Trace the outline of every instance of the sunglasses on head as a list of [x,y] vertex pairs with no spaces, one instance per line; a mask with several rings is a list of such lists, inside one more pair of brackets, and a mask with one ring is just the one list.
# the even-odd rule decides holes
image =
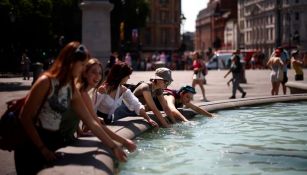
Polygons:
[[85,46],[81,44],[76,48],[76,49],[74,53],[74,57],[81,58],[86,56],[87,54],[87,50]]

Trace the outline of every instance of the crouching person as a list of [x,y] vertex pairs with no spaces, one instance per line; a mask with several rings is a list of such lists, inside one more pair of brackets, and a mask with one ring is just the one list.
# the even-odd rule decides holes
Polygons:
[[106,80],[100,88],[99,92],[97,95],[97,99],[95,103],[95,108],[97,108],[97,115],[102,118],[106,124],[110,124],[122,118],[130,116],[136,116],[138,115],[143,117],[151,126],[156,127],[159,125],[148,116],[143,105],[139,101],[131,91],[123,85],[126,84],[131,75],[133,70],[127,63],[123,62],[116,62],[112,67],[108,75]]
[[[177,120],[185,122],[188,121],[185,116],[182,115],[178,109],[178,108],[182,108],[184,106],[193,110],[197,113],[203,115],[210,117],[213,117],[213,115],[207,111],[197,106],[192,103],[191,102],[193,98],[193,96],[196,92],[194,88],[190,86],[187,85],[180,88],[179,90],[165,89],[163,91],[164,98],[166,99],[168,107],[169,107],[172,113],[176,119]],[[158,101],[154,101],[156,102],[158,107],[161,108],[162,108]]]

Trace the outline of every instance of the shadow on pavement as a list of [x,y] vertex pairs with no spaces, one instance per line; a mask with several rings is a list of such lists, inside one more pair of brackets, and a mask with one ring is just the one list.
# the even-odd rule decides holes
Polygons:
[[0,82],[0,92],[5,91],[15,91],[28,90],[32,87],[29,85],[25,85],[19,82]]

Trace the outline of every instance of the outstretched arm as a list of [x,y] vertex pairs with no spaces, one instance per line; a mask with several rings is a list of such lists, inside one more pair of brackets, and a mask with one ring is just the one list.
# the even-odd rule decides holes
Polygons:
[[172,123],[176,123],[176,121],[171,110],[168,105],[165,99],[163,94],[162,94],[158,96],[158,99],[164,111],[169,118],[170,116],[170,118],[172,122]]
[[162,115],[158,108],[156,106],[153,100],[153,98],[150,92],[148,91],[143,91],[143,95],[146,102],[149,107],[153,112],[158,119],[162,125],[162,126],[167,128],[170,127],[166,120]]
[[210,116],[208,117],[213,117],[213,115],[207,111],[189,102],[190,103],[185,104],[187,107],[191,109],[200,114]]
[[148,116],[145,110],[144,104],[143,106],[142,103],[140,103],[137,97],[132,93],[130,89],[125,88],[127,87],[122,87],[126,90],[125,91],[123,95],[123,98],[127,107],[132,111],[132,110],[135,111],[136,114],[142,116],[150,125],[154,127],[158,127],[158,124]]
[[129,139],[124,138],[118,135],[108,128],[107,126],[103,125],[97,116],[93,108],[93,105],[91,100],[87,92],[85,91],[83,92],[81,92],[82,98],[83,99],[86,106],[91,114],[92,118],[99,124],[109,137],[116,141],[120,143],[124,146],[131,152],[133,152],[136,148],[136,146],[134,142]]
[[84,107],[85,105],[79,91],[77,90],[76,90],[73,95],[72,102],[71,104],[73,109],[77,113],[80,118],[92,131],[105,145],[112,149],[113,152],[116,158],[120,161],[125,161],[127,160],[127,156],[125,152],[113,142],[113,141],[106,133],[102,128],[98,122],[92,117],[87,107]]
[[175,106],[175,98],[173,96],[169,95],[164,95],[164,97],[166,101],[168,106],[174,117],[182,121],[186,122],[188,121],[185,116],[184,117],[180,111],[178,111],[178,110]]

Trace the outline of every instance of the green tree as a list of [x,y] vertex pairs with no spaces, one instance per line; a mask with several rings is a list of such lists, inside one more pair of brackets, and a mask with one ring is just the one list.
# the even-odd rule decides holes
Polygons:
[[1,71],[17,71],[20,59],[21,53],[27,50],[28,54],[32,61],[39,61],[44,62],[46,58],[56,54],[59,49],[59,40],[60,36],[64,36],[66,42],[73,40],[81,40],[81,10],[79,7],[80,0],[0,0],[0,18],[3,27],[0,28],[0,57],[3,64],[0,65]]

